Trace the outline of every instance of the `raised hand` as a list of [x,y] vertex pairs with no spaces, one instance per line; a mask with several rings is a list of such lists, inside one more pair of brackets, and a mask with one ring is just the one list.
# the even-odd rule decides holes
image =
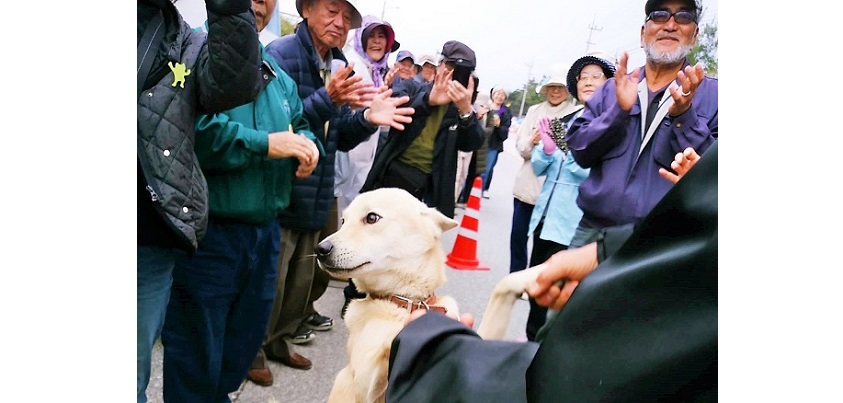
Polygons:
[[669,88],[670,93],[675,102],[669,107],[668,112],[671,116],[677,116],[683,113],[689,109],[693,98],[699,85],[703,81],[705,74],[702,64],[698,63],[693,66],[686,66],[684,71],[679,71],[677,75],[680,85],[678,86],[671,85]]
[[452,78],[453,71],[446,69],[437,69],[431,91],[428,98],[428,103],[433,106],[440,105],[445,105],[451,102],[451,98],[448,94],[449,84]]
[[537,125],[537,131],[539,132],[540,138],[543,144],[543,150],[546,155],[551,155],[557,147],[554,141],[551,136],[551,130],[550,126],[551,118],[548,116],[543,116],[539,121]]
[[393,91],[389,89],[374,96],[369,109],[364,112],[364,116],[368,122],[374,125],[387,125],[400,130],[404,130],[403,124],[408,124],[412,122],[412,114],[416,111],[411,107],[398,107],[408,102],[410,97],[406,96],[391,98]]
[[399,66],[396,62],[389,70],[386,74],[384,78],[384,85],[385,85],[390,88],[392,87],[394,80],[397,75],[398,70]]
[[337,107],[341,106],[347,103],[354,107],[365,101],[366,90],[361,94],[359,90],[368,87],[372,87],[372,83],[362,83],[362,76],[354,76],[349,78],[349,75],[353,70],[354,63],[350,63],[345,66],[337,68],[331,76],[328,84],[326,90],[331,99],[333,104]]
[[471,100],[474,89],[474,79],[472,75],[469,78],[468,88],[465,88],[462,84],[457,81],[453,80],[448,81],[448,91],[447,89],[448,96],[458,109],[461,115],[468,113],[472,110]]
[[636,102],[638,98],[639,69],[635,69],[631,75],[627,75],[627,71],[628,53],[624,51],[620,58],[615,75],[616,87],[616,95],[618,104],[623,110],[628,112]]

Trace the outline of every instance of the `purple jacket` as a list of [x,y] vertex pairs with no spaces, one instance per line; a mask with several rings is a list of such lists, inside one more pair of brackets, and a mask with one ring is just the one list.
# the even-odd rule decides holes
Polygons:
[[[633,223],[637,225],[661,199],[673,185],[658,174],[659,167],[669,167],[675,155],[690,146],[701,155],[718,139],[718,83],[717,79],[706,77],[697,89],[690,109],[677,117],[664,116],[649,142],[638,157],[638,153],[641,143],[641,107],[638,102],[626,113],[617,104],[615,79],[611,78],[597,90],[587,103],[583,114],[575,120],[568,134],[568,144],[576,161],[580,166],[591,169],[588,177],[580,186],[577,203],[583,211],[581,226],[588,228],[602,228]],[[644,76],[642,66],[639,78]]]

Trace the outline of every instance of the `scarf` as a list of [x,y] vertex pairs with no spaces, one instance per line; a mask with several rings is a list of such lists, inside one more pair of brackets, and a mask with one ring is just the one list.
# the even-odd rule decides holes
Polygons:
[[379,87],[383,85],[383,79],[389,68],[387,64],[390,49],[388,47],[385,53],[381,60],[377,61],[372,60],[366,53],[363,48],[362,37],[363,30],[370,25],[377,24],[383,24],[383,21],[373,16],[368,15],[363,18],[361,27],[355,30],[353,46],[356,53],[360,55],[364,61],[366,61],[371,72],[373,82],[375,87]]

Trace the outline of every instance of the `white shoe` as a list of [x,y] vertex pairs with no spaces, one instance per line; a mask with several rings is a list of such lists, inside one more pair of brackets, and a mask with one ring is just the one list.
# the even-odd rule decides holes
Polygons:
[[489,196],[488,191],[482,191],[482,198],[489,199]]

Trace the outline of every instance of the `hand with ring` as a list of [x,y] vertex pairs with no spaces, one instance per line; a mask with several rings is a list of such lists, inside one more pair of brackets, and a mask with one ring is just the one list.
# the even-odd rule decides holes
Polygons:
[[695,91],[705,77],[705,73],[701,63],[691,66],[686,66],[684,70],[678,71],[677,77],[680,86],[671,86],[669,90],[674,100],[673,104],[668,111],[671,116],[677,116],[685,112],[690,108],[692,99]]

